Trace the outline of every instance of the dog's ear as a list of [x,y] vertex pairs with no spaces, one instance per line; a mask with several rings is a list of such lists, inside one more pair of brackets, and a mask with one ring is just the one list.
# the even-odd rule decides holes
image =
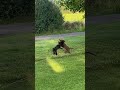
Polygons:
[[65,42],[65,40],[63,40],[59,39],[59,42]]
[[61,42],[61,40],[60,38],[58,42]]

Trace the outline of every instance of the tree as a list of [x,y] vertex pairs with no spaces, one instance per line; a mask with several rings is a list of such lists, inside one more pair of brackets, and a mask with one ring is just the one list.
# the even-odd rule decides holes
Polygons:
[[85,0],[58,0],[58,3],[62,6],[63,6],[67,9],[73,12],[75,12],[79,11],[80,12],[85,10]]
[[[119,6],[120,0],[57,0],[58,4],[60,4],[60,6],[64,6],[65,8],[70,10],[71,11],[75,12],[80,11],[78,12],[82,11],[86,11],[86,15],[94,15],[99,14],[97,15],[101,14],[105,14],[116,13],[120,13],[120,4]],[[86,4],[86,8],[85,6]]]
[[35,9],[35,24],[36,22],[35,26],[36,24],[35,28],[36,26],[36,32],[39,33],[45,31],[47,31],[51,29],[51,30],[56,29],[58,29],[63,23],[63,18],[61,13],[58,7],[53,3],[47,0],[36,0],[35,5],[36,6]]

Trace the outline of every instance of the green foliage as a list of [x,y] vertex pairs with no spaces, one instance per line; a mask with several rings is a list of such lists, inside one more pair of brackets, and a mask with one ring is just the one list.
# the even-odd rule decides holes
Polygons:
[[84,27],[85,26],[83,22],[77,22],[79,21],[71,22],[68,21],[63,23],[63,28],[67,30],[73,29],[77,29],[81,27]]
[[75,12],[80,11],[78,12],[86,10],[85,9],[85,0],[59,0],[58,2],[61,6],[65,6],[65,8],[70,10],[71,11]]
[[50,30],[51,29],[57,29],[61,26],[63,22],[63,18],[61,13],[59,9],[56,5],[51,2],[50,2],[47,0],[36,0],[35,5],[36,6],[35,9],[35,17],[36,27],[35,25],[36,31],[37,33],[41,33],[41,32]]
[[0,0],[0,19],[9,19],[20,16],[29,16],[34,14],[34,0]]
[[[86,15],[90,14],[89,15],[93,14],[91,15],[102,14],[107,14],[116,13],[120,13],[120,4],[119,6],[120,0],[85,0],[87,1],[83,0],[59,0],[56,2],[59,2],[57,3],[61,5],[59,6],[63,6],[67,9],[74,12],[81,11],[87,10],[86,11]],[[85,7],[86,4],[86,9]]]

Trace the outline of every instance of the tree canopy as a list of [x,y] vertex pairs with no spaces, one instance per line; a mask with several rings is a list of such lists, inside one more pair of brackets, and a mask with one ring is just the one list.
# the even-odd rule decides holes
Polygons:
[[120,13],[120,4],[119,6],[120,0],[55,0],[61,5],[59,6],[63,6],[67,9],[73,12],[77,12],[80,11],[78,12],[85,11],[86,11],[86,15],[90,14],[94,15],[99,14],[105,14],[116,13]]
[[78,12],[79,11],[80,12],[85,10],[85,0],[58,0],[58,3],[62,6],[63,6],[67,9],[73,12]]

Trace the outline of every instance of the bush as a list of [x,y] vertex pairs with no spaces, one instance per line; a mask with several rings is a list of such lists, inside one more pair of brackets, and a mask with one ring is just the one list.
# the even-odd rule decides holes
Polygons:
[[81,27],[84,27],[85,26],[83,22],[77,22],[79,21],[71,22],[67,22],[69,21],[65,22],[62,24],[63,28],[68,30],[71,29],[77,29]]
[[36,24],[35,25],[36,33],[40,33],[44,31],[52,30],[53,29],[57,29],[58,31],[59,26],[60,28],[63,22],[63,18],[61,13],[59,9],[56,5],[51,2],[50,2],[47,0],[36,0],[35,5],[36,6],[35,9],[35,22]]

